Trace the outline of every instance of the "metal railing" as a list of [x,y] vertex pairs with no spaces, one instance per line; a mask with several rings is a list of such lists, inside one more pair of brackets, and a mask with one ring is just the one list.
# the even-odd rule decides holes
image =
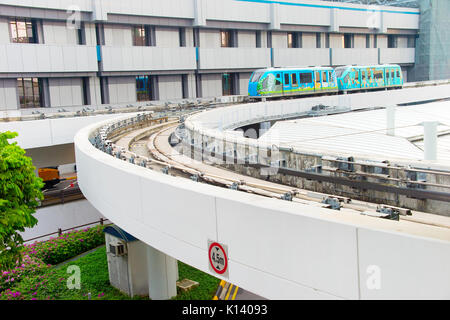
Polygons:
[[[110,221],[107,219],[101,218],[97,221],[81,225],[76,226],[66,229],[58,228],[58,231],[51,233],[46,234],[36,237],[30,239],[24,240],[24,243],[47,237],[54,235],[56,235],[61,236],[64,232],[69,231],[91,225],[97,224],[104,225],[105,220],[106,221]],[[107,224],[105,225],[109,225],[111,224]]]

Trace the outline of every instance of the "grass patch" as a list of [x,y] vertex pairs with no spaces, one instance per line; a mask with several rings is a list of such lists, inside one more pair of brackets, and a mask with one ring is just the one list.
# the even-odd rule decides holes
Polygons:
[[184,292],[178,288],[177,296],[172,299],[177,300],[212,300],[219,284],[220,280],[208,274],[194,268],[188,265],[178,261],[179,277],[180,280],[184,279],[188,279],[199,282],[199,286],[189,291]]

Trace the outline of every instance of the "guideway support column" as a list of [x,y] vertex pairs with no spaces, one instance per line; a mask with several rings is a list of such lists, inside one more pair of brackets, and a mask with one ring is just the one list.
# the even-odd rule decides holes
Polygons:
[[171,298],[177,294],[176,282],[178,279],[178,273],[177,260],[150,246],[147,246],[148,283],[149,287],[149,298],[153,300],[166,300]]

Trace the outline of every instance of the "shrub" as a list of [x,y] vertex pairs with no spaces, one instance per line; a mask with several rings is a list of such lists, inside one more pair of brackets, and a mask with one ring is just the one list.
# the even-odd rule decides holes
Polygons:
[[27,254],[23,254],[21,262],[17,261],[15,268],[11,269],[7,271],[0,271],[0,292],[11,288],[28,276],[33,275],[33,276],[42,274],[50,267],[38,258],[30,256]]
[[97,226],[95,227],[67,232],[56,238],[50,238],[50,240],[24,245],[21,251],[21,259],[17,260],[15,266],[6,270],[0,270],[0,292],[5,291],[3,294],[7,294],[12,297],[18,297],[22,294],[8,290],[14,287],[25,278],[29,276],[38,277],[46,273],[51,266],[62,262],[105,243],[103,231],[104,226]]
[[104,226],[91,227],[93,228],[86,228],[82,230],[76,230],[65,233],[58,237],[42,242],[36,242],[30,245],[25,245],[24,253],[41,259],[44,263],[54,265],[62,262],[105,243],[105,240],[103,232]]

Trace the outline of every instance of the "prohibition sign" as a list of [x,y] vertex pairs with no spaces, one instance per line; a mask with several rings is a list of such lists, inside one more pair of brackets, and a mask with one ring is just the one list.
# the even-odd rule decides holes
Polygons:
[[222,245],[216,242],[212,242],[209,246],[208,253],[209,258],[210,266],[217,274],[223,275],[227,270],[228,264],[228,260],[226,252]]

